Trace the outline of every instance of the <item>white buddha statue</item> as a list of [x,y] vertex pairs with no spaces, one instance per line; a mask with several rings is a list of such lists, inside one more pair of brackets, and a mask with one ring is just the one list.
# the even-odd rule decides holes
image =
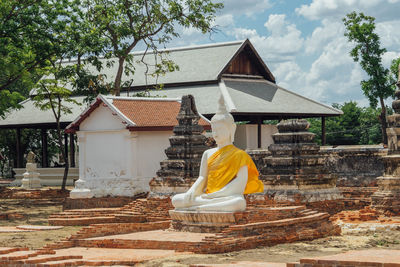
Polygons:
[[246,208],[246,202],[243,195],[251,193],[263,192],[263,184],[258,178],[258,172],[254,163],[249,155],[244,151],[237,148],[232,144],[236,127],[233,117],[226,109],[223,97],[221,96],[219,102],[219,107],[217,112],[211,119],[212,134],[217,144],[216,148],[209,149],[204,152],[202,157],[199,176],[196,181],[186,193],[178,194],[172,198],[172,203],[176,210],[211,211],[220,211],[229,212],[244,211]]

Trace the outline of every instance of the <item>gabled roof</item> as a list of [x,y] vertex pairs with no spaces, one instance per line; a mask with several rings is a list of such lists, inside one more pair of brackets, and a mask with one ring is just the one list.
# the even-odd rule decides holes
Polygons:
[[[180,109],[180,98],[151,98],[129,97],[110,97],[99,95],[86,110],[81,113],[74,121],[67,126],[65,131],[68,133],[72,133],[78,131],[80,125],[85,119],[89,117],[92,112],[101,105],[109,108],[113,115],[115,115],[119,117],[124,125],[131,131],[143,131],[166,130],[172,130],[173,127],[178,124],[176,117]],[[205,117],[202,116],[198,123],[206,129],[210,129],[210,122]]]
[[192,94],[195,98],[198,111],[205,116],[210,117],[216,112],[218,105],[218,99],[220,94],[222,94],[228,109],[237,120],[242,119],[246,116],[258,116],[266,118],[314,117],[338,116],[342,114],[342,111],[292,92],[281,87],[271,82],[260,79],[253,80],[247,79],[236,79],[223,78],[219,84],[197,85],[183,87],[165,88],[164,90],[149,92],[160,96],[174,98],[178,98],[183,95]]
[[[132,88],[150,87],[162,83],[165,87],[172,86],[204,83],[215,83],[219,81],[224,73],[229,67],[238,55],[245,52],[252,59],[253,63],[260,71],[264,78],[275,83],[275,78],[252,45],[249,40],[243,40],[241,41],[227,42],[221,43],[191,46],[167,49],[159,50],[160,55],[155,57],[154,53],[150,51],[146,53],[144,51],[132,53],[134,59],[135,75],[127,77],[124,73],[122,77],[122,82],[133,79]],[[150,75],[156,62],[160,63],[162,58],[171,60],[179,66],[179,70],[172,72],[168,72],[158,77]],[[112,62],[109,67],[104,66],[100,73],[105,75],[105,82],[113,82],[118,68],[117,58],[112,59],[101,59],[102,62]],[[93,74],[99,74],[95,67],[88,64],[88,71]],[[149,66],[148,75],[145,75],[148,67],[140,61],[146,62]],[[72,61],[64,64],[66,65],[76,63]],[[31,95],[35,95],[35,90],[31,90]]]

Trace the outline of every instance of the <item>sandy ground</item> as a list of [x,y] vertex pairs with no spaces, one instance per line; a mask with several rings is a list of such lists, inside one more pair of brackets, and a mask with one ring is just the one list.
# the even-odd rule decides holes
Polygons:
[[191,264],[231,263],[237,261],[283,262],[297,262],[300,258],[337,254],[341,252],[352,250],[360,250],[372,248],[389,249],[400,249],[400,230],[391,228],[387,230],[358,232],[345,232],[340,236],[323,238],[311,241],[299,242],[288,244],[277,245],[272,247],[261,247],[256,249],[246,250],[221,254],[205,255],[195,255],[193,254],[176,256],[150,261],[137,266],[164,267],[169,267],[188,266]]
[[[48,225],[47,219],[49,215],[63,211],[62,210],[62,206],[49,203],[48,205],[43,205],[43,203],[37,204],[38,201],[26,199],[19,200],[14,199],[10,200],[4,199],[0,199],[0,214],[4,213],[19,214],[23,217],[9,220],[0,220],[0,226],[34,225]],[[53,243],[74,233],[81,229],[83,227],[64,227],[64,228],[57,230],[11,233],[0,233],[0,247],[27,247],[33,249],[40,248],[49,243]]]

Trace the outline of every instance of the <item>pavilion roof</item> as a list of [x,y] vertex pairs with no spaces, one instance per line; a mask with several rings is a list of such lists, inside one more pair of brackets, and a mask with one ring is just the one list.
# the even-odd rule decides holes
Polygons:
[[[275,82],[275,78],[252,45],[249,40],[236,41],[202,45],[197,45],[159,50],[159,54],[155,56],[154,52],[150,51],[146,52],[140,51],[132,53],[134,59],[135,73],[131,76],[122,75],[122,82],[132,79],[134,83],[130,84],[132,88],[151,87],[157,84],[162,84],[165,86],[185,85],[197,83],[209,83],[219,81],[224,72],[239,53],[245,50],[253,56],[253,62],[257,65],[265,79]],[[167,72],[163,75],[156,76],[152,75],[153,66],[157,63],[164,59],[171,60],[179,66],[179,70],[171,72]],[[104,63],[112,63],[102,68],[101,74],[105,75],[104,82],[112,82],[118,67],[118,62],[117,58],[106,59],[99,59]],[[101,73],[89,63],[86,67],[90,73],[95,74]],[[74,61],[64,63],[65,65],[74,64]],[[35,90],[31,90],[31,95],[35,95]]]

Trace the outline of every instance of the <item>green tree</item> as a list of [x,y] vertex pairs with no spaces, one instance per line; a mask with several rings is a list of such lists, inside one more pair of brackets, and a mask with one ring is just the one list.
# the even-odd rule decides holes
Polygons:
[[52,77],[50,78],[44,78],[39,81],[36,91],[36,96],[32,99],[35,101],[35,105],[42,110],[51,110],[56,121],[57,129],[57,136],[58,146],[64,160],[65,166],[61,189],[65,190],[66,183],[69,169],[69,163],[68,156],[65,152],[64,145],[62,140],[61,117],[64,114],[72,113],[70,106],[66,103],[80,104],[77,101],[70,97],[72,92],[68,87],[71,82],[71,72],[70,68],[64,66],[60,63],[53,63],[53,66],[47,68],[46,77]]
[[396,59],[394,59],[392,60],[390,68],[389,81],[393,88],[393,90],[397,90],[396,82],[400,81],[400,68],[399,70],[400,64],[400,57]]
[[[178,26],[185,27],[192,27],[206,33],[213,30],[211,26],[216,13],[223,5],[220,3],[215,3],[211,0],[205,0],[201,1],[195,0],[92,0],[86,0],[84,3],[91,31],[96,35],[99,41],[104,47],[105,56],[108,60],[113,57],[117,57],[117,62],[108,61],[108,64],[117,64],[118,66],[112,87],[114,95],[120,95],[121,86],[129,86],[133,81],[127,81],[122,85],[122,76],[124,73],[127,77],[133,74],[135,70],[135,64],[133,56],[130,52],[141,42],[149,49],[158,54],[157,46],[162,46],[169,42],[173,37],[179,37]],[[172,61],[162,58],[160,62],[155,61],[153,66],[156,70],[150,74],[157,75],[170,71],[174,71],[178,67]]]
[[[351,101],[340,105],[335,103],[333,106],[343,111],[343,115],[336,117],[332,117],[326,118],[326,143],[329,145],[348,145],[377,144],[381,142],[382,138],[382,133],[380,129],[380,123],[379,119],[381,110],[368,107],[367,108],[359,107],[356,102]],[[315,139],[317,143],[321,144],[321,119],[317,118],[312,118],[307,120],[310,122],[310,131],[316,134],[316,138]],[[388,109],[388,113],[391,113],[392,109]]]
[[40,70],[45,67],[49,66],[49,61],[57,58],[61,51],[65,51],[65,46],[72,43],[65,43],[66,37],[71,39],[72,29],[76,20],[77,13],[82,12],[78,5],[79,0],[20,0],[6,1],[2,0],[0,3],[0,116],[3,116],[8,108],[15,108],[19,107],[18,103],[24,98],[28,97],[30,91],[40,78]]
[[364,94],[369,100],[371,107],[376,108],[379,100],[381,110],[380,121],[381,119],[382,137],[383,143],[387,145],[387,138],[386,129],[387,127],[385,99],[393,95],[394,92],[389,80],[388,81],[389,70],[382,65],[382,55],[386,52],[386,48],[381,48],[379,36],[375,32],[375,18],[361,13],[352,12],[352,13],[347,14],[343,21],[346,28],[345,35],[349,41],[355,43],[355,47],[351,50],[350,54],[355,62],[359,62],[362,68],[368,75],[370,79],[361,81],[361,87]]

